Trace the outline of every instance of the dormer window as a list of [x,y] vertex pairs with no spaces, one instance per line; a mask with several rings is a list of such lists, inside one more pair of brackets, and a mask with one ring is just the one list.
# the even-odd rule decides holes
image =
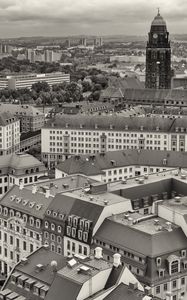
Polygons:
[[57,229],[58,233],[61,233],[61,226],[58,226]]
[[72,237],[75,238],[76,236],[76,228],[72,228]]
[[158,266],[162,265],[161,264],[161,258],[159,256],[156,260],[157,267]]
[[55,228],[55,224],[52,223],[51,226],[51,230],[53,230],[54,232]]
[[7,216],[8,214],[8,209],[5,207],[3,211],[4,212],[4,216]]
[[36,228],[40,228],[41,222],[40,224],[40,220],[36,220]]
[[181,256],[182,258],[186,257],[186,250],[182,250],[181,252]]
[[32,217],[30,217],[30,226],[33,226],[34,224],[34,218]]
[[170,275],[180,272],[180,258],[178,256],[174,255],[170,255],[167,259],[168,260],[169,268],[169,273]]
[[159,277],[164,277],[165,271],[165,269],[161,269],[161,267],[158,271]]
[[48,228],[49,225],[47,221],[45,221],[45,228]]
[[78,217],[77,216],[73,218],[73,226],[76,227],[77,227],[78,221]]

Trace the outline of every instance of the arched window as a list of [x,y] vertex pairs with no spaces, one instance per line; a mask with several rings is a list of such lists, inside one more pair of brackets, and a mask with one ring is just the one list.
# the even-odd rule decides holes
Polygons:
[[179,272],[179,261],[177,260],[173,261],[172,261],[170,265],[171,274],[173,274]]
[[62,250],[61,246],[58,245],[57,248],[57,252],[58,254],[62,254]]

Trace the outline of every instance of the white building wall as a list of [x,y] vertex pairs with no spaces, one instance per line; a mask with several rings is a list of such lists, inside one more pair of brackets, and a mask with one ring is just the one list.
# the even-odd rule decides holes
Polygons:
[[109,268],[109,269],[101,271],[96,275],[95,276],[90,278],[90,280],[86,281],[83,285],[81,289],[77,298],[77,300],[83,300],[98,292],[103,289],[104,289],[105,286],[109,276],[112,269],[113,268]]

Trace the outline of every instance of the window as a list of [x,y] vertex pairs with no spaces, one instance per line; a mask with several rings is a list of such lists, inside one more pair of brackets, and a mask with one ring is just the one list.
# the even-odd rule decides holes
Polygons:
[[26,243],[27,242],[23,241],[23,250],[26,251],[27,247],[26,248]]
[[163,285],[164,291],[167,291],[167,283],[164,283],[164,287]]
[[156,286],[156,294],[159,294],[160,292],[160,286]]
[[78,251],[81,255],[82,251],[82,247],[83,246],[79,245],[79,250]]
[[186,257],[186,250],[182,250],[181,252],[181,256],[184,257]]
[[179,272],[179,261],[177,260],[172,262],[171,263],[171,267],[170,265],[171,270],[171,274]]
[[53,230],[54,232],[55,228],[55,224],[52,223],[51,226],[51,230]]
[[49,222],[45,221],[45,228],[48,228],[48,223]]
[[159,256],[156,260],[157,267],[158,266],[162,265],[161,264],[161,258]]
[[87,247],[84,247],[84,249],[83,253],[86,257],[87,255]]
[[181,285],[184,285],[185,283],[185,277],[182,277],[181,280]]
[[175,279],[172,283],[172,287],[175,288],[176,288],[177,284],[177,281]]

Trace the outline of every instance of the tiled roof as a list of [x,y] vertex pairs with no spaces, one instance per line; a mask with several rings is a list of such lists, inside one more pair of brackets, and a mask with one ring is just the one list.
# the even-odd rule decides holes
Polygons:
[[111,293],[106,296],[103,300],[125,300],[123,299],[130,300],[142,300],[144,298],[145,294],[139,290],[137,289],[133,289],[123,283],[121,283],[114,289],[113,289]]
[[149,131],[153,132],[157,131],[162,132],[175,132],[177,128],[184,128],[184,131],[187,127],[187,119],[185,118],[181,119],[177,118],[177,119],[162,118],[158,116],[150,117],[124,117],[116,115],[95,116],[89,115],[80,115],[78,114],[73,116],[69,115],[59,115],[54,119],[49,121],[45,127],[48,128],[53,128],[51,127],[57,128],[76,129],[97,130],[120,131]]
[[161,90],[155,89],[127,89],[124,94],[124,98],[128,103],[128,101],[133,102],[138,101],[138,100],[143,102],[146,101],[150,102],[151,104],[158,103],[162,103],[168,100],[181,101],[187,101],[187,90],[172,89],[159,89]]
[[62,214],[66,216],[69,215],[75,215],[92,221],[94,226],[95,222],[96,223],[102,212],[104,207],[88,201],[87,202],[77,198],[71,197],[70,193],[66,194],[61,194],[56,195],[52,202],[50,204],[48,208],[48,210],[53,211],[57,211]]
[[[44,193],[39,193],[33,194],[32,191],[26,188],[20,189],[18,185],[17,187],[15,184],[0,200],[0,205],[14,209],[15,209],[21,212],[26,213],[33,216],[38,218],[43,219],[46,210],[53,199],[53,197],[49,196],[50,197],[46,198]],[[19,200],[16,199],[19,198]]]
[[8,112],[2,112],[1,108],[0,111],[1,109],[0,116],[0,126],[7,126],[9,124],[13,123],[17,121],[17,119],[18,118],[14,117],[14,115]]
[[155,234],[149,234],[145,232],[133,228],[133,226],[127,226],[123,224],[110,219],[105,219],[105,220],[96,233],[95,238],[107,243],[112,244],[122,249],[128,249],[135,252],[145,256],[152,257],[156,257],[164,254],[173,252],[177,250],[185,249],[187,246],[187,242],[186,237],[181,228],[176,228],[169,232],[167,230],[163,230]]
[[[152,166],[178,168],[187,168],[187,154],[184,152],[167,151],[153,150],[143,150],[130,149],[126,150],[114,151],[109,151],[103,154],[89,155],[80,155],[73,156],[59,164],[56,168],[60,170],[69,175],[76,174],[83,174],[87,176],[90,176],[102,174],[104,170],[122,167],[135,165],[140,166]],[[164,159],[165,161],[166,164],[163,164]]]
[[20,116],[44,116],[44,114],[36,108],[30,105],[25,105],[7,104],[0,104],[0,108],[1,112],[8,112],[14,115]]
[[109,86],[113,87],[117,87],[121,88],[123,92],[127,89],[143,89],[144,87],[143,83],[137,78],[135,77],[124,77],[126,78],[122,78],[124,79],[112,76],[109,79]]
[[4,167],[13,168],[17,170],[17,169],[21,169],[33,167],[38,166],[44,166],[42,162],[41,162],[37,159],[31,155],[27,154],[14,154],[16,153],[5,156],[0,156],[0,167]]

